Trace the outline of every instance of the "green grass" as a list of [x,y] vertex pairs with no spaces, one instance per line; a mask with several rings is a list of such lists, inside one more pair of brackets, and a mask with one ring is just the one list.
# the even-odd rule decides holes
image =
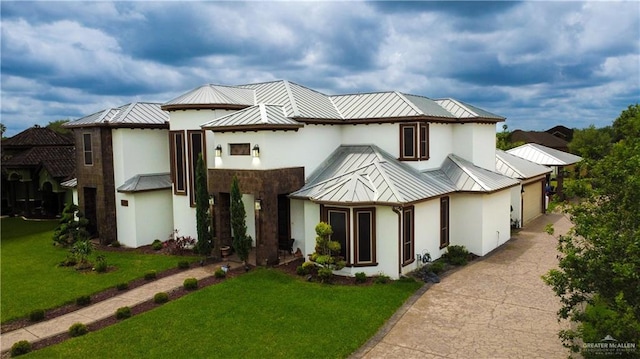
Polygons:
[[58,267],[58,263],[66,258],[68,250],[53,246],[52,236],[53,230],[57,225],[57,221],[25,221],[19,218],[5,218],[1,220],[0,285],[0,318],[3,323],[18,318],[26,316],[35,309],[50,309],[73,301],[81,295],[89,295],[114,286],[119,283],[142,277],[147,270],[159,271],[175,267],[184,257],[157,255],[144,255],[131,253],[97,252],[92,255],[92,261],[98,253],[105,255],[108,265],[117,267],[117,270],[101,274],[93,272],[82,273],[68,267]]
[[30,353],[26,358],[49,358],[53,357],[76,358],[98,357],[157,358],[204,358],[208,357],[227,358],[339,358],[346,357],[363,345],[398,308],[411,295],[420,287],[420,283],[395,282],[383,285],[359,286],[334,286],[308,282],[271,269],[257,269],[249,273],[197,291],[155,309],[99,331]]

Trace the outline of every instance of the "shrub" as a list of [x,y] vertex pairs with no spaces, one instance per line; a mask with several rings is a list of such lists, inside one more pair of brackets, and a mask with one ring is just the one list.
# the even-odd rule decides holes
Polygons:
[[116,318],[119,320],[130,318],[132,314],[131,309],[127,306],[123,307],[121,307],[116,310]]
[[362,283],[366,282],[367,277],[365,273],[363,272],[359,272],[355,274],[355,282],[358,283]]
[[157,251],[162,249],[163,248],[163,244],[159,239],[155,239],[151,245],[152,249]]
[[214,273],[214,277],[217,278],[222,278],[226,277],[226,273],[222,268],[218,268]]
[[183,283],[184,288],[187,290],[194,290],[198,288],[198,280],[195,278],[186,278]]
[[129,287],[128,283],[124,282],[116,285],[117,290],[122,291],[127,290]]
[[389,282],[390,281],[390,277],[386,275],[381,273],[374,277],[374,283],[379,284],[385,284]]
[[119,241],[115,240],[116,241],[111,242],[110,246],[115,248],[119,248],[121,247],[121,243]]
[[298,266],[296,269],[296,273],[301,276],[303,276],[307,274],[303,266]]
[[429,266],[429,270],[435,274],[439,274],[443,272],[444,271],[445,263],[446,262],[440,261],[434,261],[436,262],[432,262]]
[[178,268],[181,269],[188,269],[190,266],[189,262],[185,260],[186,261],[179,261],[178,264]]
[[146,272],[145,271],[144,278],[146,280],[151,280],[156,279],[157,275],[157,272],[154,270],[150,270]]
[[470,253],[468,251],[464,246],[458,245],[450,245],[447,250],[447,252],[443,256],[446,262],[453,265],[466,265],[467,263],[468,257]]
[[91,299],[90,296],[86,295],[82,296],[81,296],[76,299],[76,304],[79,306],[85,306],[91,303]]
[[408,276],[401,276],[398,280],[398,282],[405,283],[414,283],[416,281],[414,277]]
[[69,335],[72,337],[76,337],[84,335],[88,333],[88,329],[86,325],[78,322],[71,325],[69,329]]
[[331,280],[333,276],[333,273],[331,269],[325,267],[318,269],[318,277],[322,283],[329,283]]
[[103,255],[98,255],[96,258],[96,263],[94,267],[94,270],[99,273],[103,273],[107,271],[108,267],[107,260],[106,262],[106,257]]
[[29,316],[29,320],[33,322],[35,322],[43,320],[45,317],[45,311],[42,309],[37,309],[30,312]]
[[162,304],[168,302],[169,298],[168,294],[164,292],[159,292],[154,295],[154,303],[158,304]]
[[16,342],[12,345],[11,350],[11,357],[14,357],[29,353],[31,350],[31,343],[25,340],[24,340]]
[[60,262],[59,266],[67,267],[71,267],[76,265],[77,264],[77,260],[74,255],[70,254],[68,254],[66,258],[61,262]]

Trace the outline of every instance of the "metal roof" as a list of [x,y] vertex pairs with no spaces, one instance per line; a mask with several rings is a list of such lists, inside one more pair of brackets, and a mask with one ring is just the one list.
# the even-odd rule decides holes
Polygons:
[[509,153],[498,149],[496,149],[496,170],[501,173],[511,178],[526,179],[532,178],[551,172],[551,168],[541,165],[535,163]]
[[494,114],[476,107],[454,99],[439,99],[434,101],[437,103],[457,118],[462,119],[474,119],[479,118],[502,121],[506,118]]
[[294,198],[307,198],[318,202],[339,203],[396,204],[409,203],[453,192],[455,188],[447,181],[434,180],[411,167],[398,161],[390,155],[374,145],[360,145],[356,146],[339,146],[317,170],[312,173],[304,187],[290,195]]
[[170,107],[194,105],[208,105],[212,104],[221,105],[232,105],[249,106],[255,104],[255,94],[252,90],[234,86],[230,86],[207,84],[194,89],[167,102],[161,105]]
[[396,117],[413,117],[422,115],[420,110],[403,96],[397,92],[382,92],[380,93],[352,94],[333,96],[330,97],[335,106],[345,119],[366,119]]
[[169,173],[157,173],[153,174],[139,174],[129,179],[122,185],[117,188],[117,192],[122,192],[129,193],[147,191],[166,189],[170,189],[172,186],[171,178]]
[[576,163],[582,160],[582,157],[537,144],[529,143],[509,150],[508,153],[535,163],[548,166],[563,166]]
[[77,127],[86,127],[102,125],[107,125],[117,127],[137,127],[154,126],[152,127],[166,126],[169,120],[169,114],[161,109],[160,104],[154,103],[135,102],[116,108],[112,108],[106,109],[65,124],[64,127],[74,128]]
[[296,129],[304,126],[300,123],[287,117],[283,106],[277,105],[269,105],[262,104],[254,106],[238,111],[203,124],[201,127],[205,129],[210,129],[214,131],[220,131],[233,130],[240,126],[244,128],[265,129],[276,129],[280,128],[285,129]]
[[472,192],[492,192],[519,184],[519,181],[474,165],[474,164],[451,153],[443,163],[441,169],[454,184],[459,191]]
[[73,178],[71,179],[60,183],[60,184],[62,187],[71,188],[76,188],[77,186],[77,178]]

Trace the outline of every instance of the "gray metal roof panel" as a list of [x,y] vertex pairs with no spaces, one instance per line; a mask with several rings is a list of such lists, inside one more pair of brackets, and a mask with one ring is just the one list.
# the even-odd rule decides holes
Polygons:
[[112,108],[106,109],[65,124],[65,127],[83,127],[95,125],[111,125],[115,127],[119,125],[138,125],[142,126],[149,125],[162,125],[169,122],[169,114],[161,109],[160,104],[154,103],[136,102],[121,106],[117,108]]
[[525,179],[533,178],[551,172],[551,168],[541,165],[535,163],[509,153],[498,149],[496,149],[496,170],[500,173],[512,178]]
[[163,104],[164,106],[169,105],[205,105],[210,104],[233,105],[255,105],[255,95],[252,90],[235,86],[229,86],[208,84],[201,86],[175,98]]
[[62,187],[71,188],[76,188],[77,186],[77,178],[73,178],[71,179],[60,183],[60,184]]
[[284,107],[280,105],[269,105],[261,104],[256,106],[252,106],[213,120],[202,125],[201,128],[209,129],[233,127],[237,127],[240,129],[245,126],[264,126],[268,125],[272,127],[275,126],[303,126],[302,124],[286,116]]
[[413,105],[397,92],[383,92],[379,93],[356,94],[332,96],[330,98],[345,119],[364,119],[375,118],[398,117],[412,117],[422,115]]
[[564,166],[576,163],[583,159],[579,156],[578,156],[541,145],[532,143],[528,143],[509,150],[507,151],[508,153],[535,163],[548,166]]
[[486,111],[474,106],[472,106],[457,100],[448,98],[450,99],[439,99],[434,101],[457,118],[462,119],[468,119],[483,118],[500,121],[504,120],[505,118]]
[[117,188],[117,192],[124,192],[126,193],[168,189],[172,188],[171,178],[169,173],[157,173],[153,174],[139,174],[129,179],[122,185]]
[[407,94],[403,95],[416,106],[424,115],[434,117],[454,118],[456,117],[446,110],[435,101],[426,97]]
[[484,192],[491,192],[516,185],[520,182],[519,181],[495,172],[476,166],[472,163],[455,155],[450,154],[443,163],[441,169],[455,185],[459,191]]

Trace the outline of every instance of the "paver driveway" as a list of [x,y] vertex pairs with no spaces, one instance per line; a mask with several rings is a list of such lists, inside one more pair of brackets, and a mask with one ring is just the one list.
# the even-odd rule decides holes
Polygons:
[[568,353],[556,335],[561,328],[555,317],[560,305],[558,299],[539,277],[557,265],[556,239],[544,233],[545,224],[553,223],[557,234],[564,234],[572,225],[562,214],[548,214],[535,220],[503,246],[488,256],[456,271],[428,289],[402,316],[387,332],[378,333],[377,339],[362,348],[354,357],[375,358],[566,358]]

